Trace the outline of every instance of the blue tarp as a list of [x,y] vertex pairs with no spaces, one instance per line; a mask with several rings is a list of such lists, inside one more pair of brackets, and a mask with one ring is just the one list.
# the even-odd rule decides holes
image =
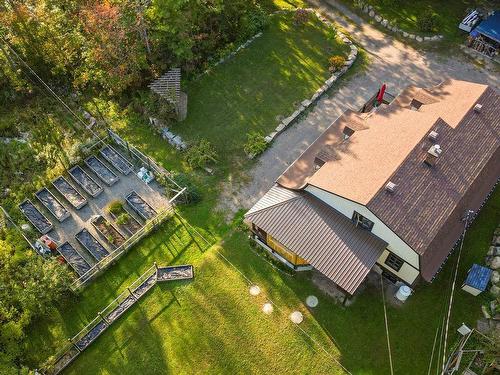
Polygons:
[[490,16],[484,20],[478,25],[474,31],[476,31],[485,36],[496,41],[496,42],[500,43],[500,10],[497,10]]
[[486,290],[489,281],[491,276],[492,270],[488,268],[481,266],[477,264],[473,264],[473,265],[469,271],[467,278],[464,284],[472,287],[478,290],[482,291]]

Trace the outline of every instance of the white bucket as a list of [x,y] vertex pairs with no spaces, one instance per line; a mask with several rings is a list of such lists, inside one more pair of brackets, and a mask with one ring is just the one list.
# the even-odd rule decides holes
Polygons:
[[395,296],[399,301],[404,302],[410,296],[412,291],[411,288],[406,285],[402,285],[398,290]]

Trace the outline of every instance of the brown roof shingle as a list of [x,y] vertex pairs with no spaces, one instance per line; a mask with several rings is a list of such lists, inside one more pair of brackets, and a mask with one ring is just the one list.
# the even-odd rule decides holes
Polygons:
[[[423,163],[427,151],[434,142],[426,137],[422,139],[389,179],[397,185],[395,193],[389,193],[382,186],[366,206],[419,254],[424,254],[429,246],[448,218],[487,165],[489,170],[484,172],[491,177],[484,181],[492,186],[500,176],[500,161],[488,164],[491,159],[497,157],[500,146],[500,97],[493,89],[489,88],[476,101],[484,106],[479,114],[471,108],[455,126],[451,126],[440,117],[431,128],[438,133],[437,142],[443,150],[434,167],[429,167]],[[441,258],[433,261],[439,266],[444,259]],[[431,263],[427,267],[434,267]]]
[[[440,116],[453,128],[460,121],[486,89],[488,86],[462,81],[449,80],[431,90],[410,87],[403,91],[390,105],[380,108],[360,122],[361,118],[352,112],[342,116],[337,120],[285,172],[277,181],[280,185],[293,189],[299,189],[307,183],[318,187],[324,190],[365,205],[369,202],[420,141],[430,130]],[[333,157],[316,171],[314,165],[315,156],[326,147]],[[343,128],[355,122],[359,129],[346,142],[342,138]],[[417,112],[409,108],[412,97],[417,97],[425,103]],[[357,121],[349,121],[353,117]]]

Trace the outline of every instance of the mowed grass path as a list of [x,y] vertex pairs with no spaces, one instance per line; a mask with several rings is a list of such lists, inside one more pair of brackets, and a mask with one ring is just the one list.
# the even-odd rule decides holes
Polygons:
[[[33,357],[29,359],[35,364],[56,351],[57,347],[65,344],[66,338],[76,333],[131,282],[155,261],[160,265],[190,263],[195,264],[196,280],[158,285],[114,324],[66,370],[67,374],[142,374],[273,373],[341,373],[339,366],[298,330],[288,318],[293,309],[300,308],[307,313],[298,297],[288,299],[286,305],[279,303],[281,310],[267,316],[260,310],[266,300],[265,294],[255,298],[249,295],[247,281],[233,268],[226,263],[195,234],[177,219],[173,219],[123,258],[102,277],[95,281],[74,301],[68,301],[51,315],[50,319],[34,323],[29,343]],[[313,318],[301,325],[334,356],[338,355],[337,350]],[[281,278],[271,275],[271,279],[278,281],[277,288],[285,287]],[[260,258],[248,252],[250,262],[261,262]]]
[[348,48],[335,38],[335,31],[327,27],[313,15],[307,24],[296,26],[293,22],[293,13],[271,15],[270,24],[261,37],[256,39],[251,45],[223,64],[216,67],[196,81],[190,82],[187,87],[188,98],[188,114],[186,120],[173,126],[173,131],[187,139],[206,138],[216,147],[222,159],[229,157],[244,157],[243,148],[248,132],[257,130],[263,134],[269,134],[279,124],[278,115],[289,116],[301,101],[312,96],[328,77],[328,58],[335,54],[347,55]]

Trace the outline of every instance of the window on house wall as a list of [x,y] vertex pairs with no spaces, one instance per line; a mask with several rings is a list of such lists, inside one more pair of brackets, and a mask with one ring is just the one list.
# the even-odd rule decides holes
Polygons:
[[372,230],[374,223],[357,212],[355,210],[353,214],[352,220],[355,224],[357,226],[370,231]]
[[392,253],[390,253],[386,259],[384,263],[388,266],[394,270],[398,272],[401,268],[404,262],[403,260],[394,254]]

